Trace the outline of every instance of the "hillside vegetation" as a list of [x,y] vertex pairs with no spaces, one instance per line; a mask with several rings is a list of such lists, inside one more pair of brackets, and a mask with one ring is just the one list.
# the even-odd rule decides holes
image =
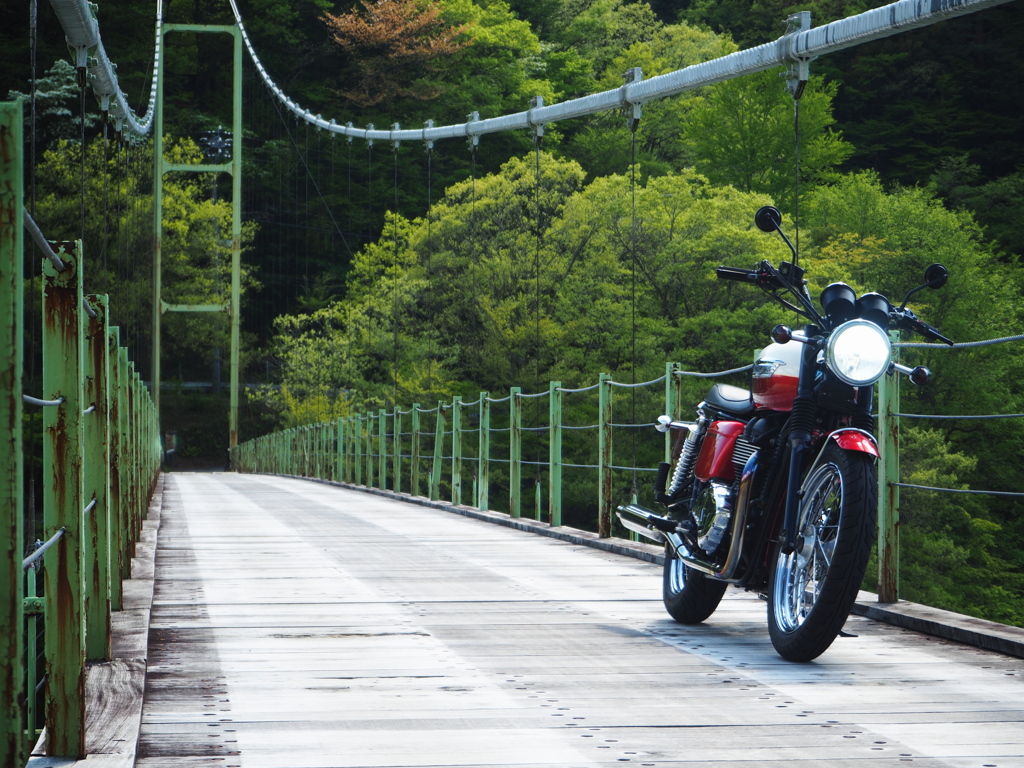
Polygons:
[[[612,113],[547,126],[539,152],[529,132],[483,137],[475,155],[461,142],[441,143],[428,160],[421,147],[381,148],[359,167],[306,132],[255,106],[247,120],[246,381],[256,388],[243,427],[244,436],[361,411],[519,387],[533,392],[555,379],[573,387],[591,385],[603,371],[620,381],[658,378],[670,360],[693,371],[744,366],[775,323],[793,321],[753,288],[715,281],[714,267],[788,258],[785,245],[751,226],[756,208],[776,204],[799,245],[813,294],[835,279],[900,300],[932,261],[945,264],[952,276],[944,291],[917,293],[912,304],[919,315],[959,342],[1024,333],[1021,259],[1024,251],[1024,118],[1014,86],[1024,62],[1024,7],[1020,2],[843,52],[812,63],[796,136],[793,103],[778,70],[752,75],[646,105],[634,135],[624,114]],[[810,8],[817,25],[878,3],[697,0],[681,3],[610,0],[391,0],[334,3],[327,0],[248,0],[239,4],[255,46],[275,80],[300,104],[340,123],[413,126],[462,122],[474,110],[483,118],[525,109],[534,95],[550,103],[619,86],[625,71],[638,66],[648,78],[777,38],[787,13]],[[1024,626],[1024,520],[1017,499],[904,491],[902,596],[962,612]],[[1023,492],[1024,419],[903,422],[902,480],[921,485]],[[906,351],[904,360],[929,366],[936,376],[927,388],[903,387],[903,411],[943,415],[1024,413],[1024,341],[973,349]],[[48,106],[40,113],[37,216],[48,233],[77,224],[74,73],[49,64],[61,55],[58,42],[43,38]],[[168,61],[172,152],[199,163],[194,136],[228,121],[230,92],[224,51],[201,36],[185,36]],[[171,178],[176,290],[182,301],[213,300],[222,289],[219,234],[229,210],[192,179]],[[132,284],[132,216],[145,220],[148,189],[117,180],[117,192],[138,201],[110,216],[100,186],[88,192],[90,239],[107,259],[91,291]],[[101,25],[125,87],[143,92],[150,44],[129,33],[151,23],[135,3],[109,1],[100,6]],[[177,319],[166,369],[186,372],[224,346],[224,328]],[[315,177],[319,194],[302,198],[292,232],[270,216],[283,177],[297,188]],[[230,22],[219,4],[165,2],[167,21]],[[115,160],[94,137],[87,157],[98,178],[120,179]],[[310,232],[343,230],[345,246],[310,247]],[[129,298],[124,312],[149,312],[144,286]]]

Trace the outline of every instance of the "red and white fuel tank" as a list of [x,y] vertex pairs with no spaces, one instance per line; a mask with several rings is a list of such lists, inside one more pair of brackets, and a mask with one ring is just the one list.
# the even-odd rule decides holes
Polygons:
[[762,350],[758,356],[753,368],[751,386],[752,400],[759,410],[791,411],[796,394],[803,345],[795,342],[784,344],[772,343]]

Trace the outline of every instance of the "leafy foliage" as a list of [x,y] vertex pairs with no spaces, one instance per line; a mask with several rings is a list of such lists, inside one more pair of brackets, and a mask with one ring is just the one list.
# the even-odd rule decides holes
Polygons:
[[[696,158],[695,166],[716,183],[729,183],[743,190],[764,192],[785,209],[791,209],[795,198],[794,170],[797,158],[794,128],[797,123],[793,99],[781,85],[779,71],[768,71],[715,84],[709,91],[707,98],[696,103],[682,123],[683,140]],[[852,147],[830,129],[833,124],[831,103],[836,91],[836,84],[826,84],[812,77],[799,103],[799,159],[802,181],[823,182],[852,153]]]
[[[84,199],[80,193],[80,145],[64,140],[45,152],[37,171],[42,194],[38,196],[35,219],[49,238],[85,241],[85,292],[118,296],[111,304],[111,324],[133,329],[135,346],[148,343],[151,311],[151,263],[135,256],[146,252],[152,242],[152,188],[144,175],[126,171],[121,165],[124,150],[97,138],[86,147],[86,186],[84,218],[80,209]],[[200,184],[200,176],[178,172],[166,175],[163,191],[164,222],[163,243],[163,300],[169,303],[210,304],[227,302],[230,270],[230,249],[224,234],[231,232],[231,205],[225,201],[213,202],[210,187]],[[227,316],[166,315],[163,338],[170,371],[209,378],[202,365],[212,365],[217,347],[228,348]],[[199,165],[203,156],[192,141],[176,141],[165,146],[167,162]],[[152,145],[133,148],[132,165],[152,169]],[[244,222],[242,230],[243,247],[252,240],[255,226]],[[243,269],[243,288],[250,289],[257,285],[249,269]]]
[[362,11],[339,14],[324,13],[323,19],[331,33],[332,40],[351,58],[356,75],[350,87],[338,93],[358,107],[374,106],[384,101],[393,102],[395,98],[432,99],[441,93],[440,85],[425,80],[425,75],[438,71],[437,59],[453,55],[469,44],[465,37],[466,27],[451,27],[443,21],[440,4],[415,0],[361,0]]
[[[548,125],[538,163],[529,132],[485,137],[472,155],[457,141],[435,148],[426,172],[421,151],[372,152],[348,164],[349,184],[320,185],[320,173],[342,168],[346,151],[247,103],[246,183],[264,202],[264,230],[248,259],[247,301],[259,292],[264,314],[276,307],[272,360],[252,354],[268,384],[253,401],[280,424],[302,424],[362,409],[546,384],[590,385],[602,371],[621,379],[658,377],[666,359],[700,371],[745,364],[772,324],[790,318],[746,287],[712,280],[713,266],[788,258],[784,245],[750,228],[751,212],[767,202],[795,211],[793,103],[776,72],[765,72],[645,105],[635,135],[619,113]],[[1013,88],[1023,62],[1020,7],[1012,4],[815,60],[800,112],[801,258],[815,293],[835,279],[900,299],[930,262],[944,262],[953,276],[947,290],[915,294],[913,308],[959,342],[1020,333],[1021,320],[1022,103]],[[273,78],[304,106],[361,125],[460,123],[473,111],[485,118],[525,109],[534,95],[550,103],[620,86],[623,71],[639,66],[647,78],[778,38],[787,13],[806,8],[786,0],[640,0],[387,0],[375,4],[321,0],[239,0],[247,29]],[[40,51],[47,73],[37,84],[41,152],[37,217],[51,237],[86,236],[91,290],[116,293],[115,320],[144,334],[150,307],[146,250],[152,213],[145,148],[86,143],[86,215],[81,217],[79,94],[62,35],[43,34]],[[904,587],[910,598],[1020,624],[1024,523],[1010,500],[906,490],[903,497]],[[903,478],[920,485],[1021,490],[1017,463],[1024,450],[1021,421],[935,420],[904,431]],[[903,349],[904,363],[928,365],[936,375],[928,388],[903,390],[904,411],[943,415],[1024,412],[1019,344],[972,349]],[[165,186],[167,301],[216,303],[224,291],[226,208],[196,176],[171,173]],[[213,36],[176,31],[165,62],[168,131],[180,136],[229,122],[231,56]],[[127,41],[120,51],[108,43],[129,93],[146,93],[152,38],[137,33],[152,21],[139,3],[103,9],[103,28]],[[165,317],[182,379],[208,368],[226,332],[225,318]],[[230,23],[227,7],[193,0],[166,3],[166,21]],[[815,25],[881,5],[883,0],[830,0],[814,3]],[[585,480],[566,474],[566,498],[582,516],[591,496]],[[279,185],[308,186],[314,177],[319,193],[288,209]],[[0,25],[5,50],[23,52],[26,36],[13,23]],[[182,139],[168,150],[182,162],[198,162],[195,146]],[[3,88],[29,93],[24,77],[9,67]],[[567,450],[586,464],[595,447],[583,440]],[[693,382],[686,398],[697,403],[705,385]],[[642,394],[635,405],[646,414],[657,404]],[[657,445],[635,449],[633,459],[659,453]],[[423,177],[445,196],[423,190]]]
[[[79,104],[81,91],[77,81],[76,70],[70,63],[62,59],[58,59],[37,82],[35,95],[38,124],[36,130],[45,143],[62,139],[68,140],[80,138],[83,120],[87,131],[91,131],[99,122],[97,115],[87,112],[83,117]],[[13,89],[8,95],[8,99],[26,98],[30,95]],[[26,114],[25,118],[27,124],[31,116]]]

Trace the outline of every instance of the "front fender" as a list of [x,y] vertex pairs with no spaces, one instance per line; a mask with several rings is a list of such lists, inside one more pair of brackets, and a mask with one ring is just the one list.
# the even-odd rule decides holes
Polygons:
[[833,440],[841,449],[856,451],[868,454],[879,459],[880,454],[876,440],[869,432],[855,428],[845,428],[834,431],[828,435],[826,441]]

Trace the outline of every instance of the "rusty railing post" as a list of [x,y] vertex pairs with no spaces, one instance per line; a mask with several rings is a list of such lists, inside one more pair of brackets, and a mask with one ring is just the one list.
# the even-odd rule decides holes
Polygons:
[[90,294],[87,298],[96,316],[85,316],[85,406],[90,412],[84,416],[83,430],[84,434],[84,499],[87,505],[96,502],[85,520],[86,566],[86,658],[92,660],[109,660],[111,656],[111,561],[110,546],[113,521],[110,513],[109,390],[110,379],[108,325],[108,296]]
[[121,492],[121,479],[120,456],[122,441],[120,430],[121,398],[120,393],[120,330],[118,326],[109,326],[108,331],[108,352],[109,378],[108,382],[109,412],[108,424],[109,432],[109,498],[111,532],[110,545],[110,562],[111,610],[123,610],[123,591],[122,576],[124,565],[124,551],[126,532],[124,528]]
[[488,392],[481,391],[479,402],[479,428],[478,449],[479,463],[477,493],[477,497],[474,501],[478,509],[486,511],[489,507],[489,474],[490,440],[490,404]]
[[393,479],[392,484],[393,490],[397,493],[401,493],[402,479],[402,413],[395,404],[393,419],[393,436],[392,473]]
[[5,660],[0,666],[0,765],[24,765],[26,760],[25,721],[19,700],[25,691],[25,666],[23,624],[24,577],[22,565],[24,501],[22,442],[23,343],[23,209],[22,106],[17,102],[0,104],[0,658]]
[[420,496],[420,403],[414,403],[411,410],[411,428],[410,469],[410,494],[413,496]]
[[[895,414],[899,412],[899,374],[882,376],[878,383],[878,421],[877,426],[881,456],[878,465],[878,603],[895,603],[899,597],[899,514],[900,488],[893,484],[899,481],[899,419]],[[890,334],[894,342],[899,342],[899,331],[894,331]],[[898,347],[893,346],[893,361],[898,361]]]
[[386,409],[382,408],[378,412],[378,451],[379,483],[378,487],[382,490],[387,490],[387,467],[388,463],[387,448],[387,413]]
[[462,440],[461,427],[462,421],[461,416],[462,400],[461,396],[454,396],[452,402],[452,453],[451,486],[451,500],[453,505],[461,505],[462,501]]
[[43,399],[62,400],[61,405],[44,409],[43,464],[44,538],[48,539],[63,529],[63,535],[46,558],[44,572],[47,754],[57,756],[80,757],[85,755],[85,631],[84,602],[83,403],[82,242],[62,243],[61,256],[65,268],[59,272],[48,259],[43,261]]
[[431,500],[439,500],[442,469],[442,461],[445,430],[444,401],[438,401],[437,410],[437,417],[435,423],[435,434],[433,458],[429,480],[429,491],[428,495]]
[[510,387],[510,401],[509,423],[510,434],[509,441],[509,491],[510,517],[521,517],[521,505],[522,429],[520,396],[522,387]]
[[613,397],[610,374],[602,373],[599,380],[599,428],[598,463],[599,467],[598,512],[598,531],[600,539],[611,537],[611,528],[613,497],[613,444],[612,435]]
[[549,497],[548,505],[549,509],[549,524],[553,527],[561,526],[562,512],[562,411],[564,394],[561,390],[561,381],[551,381],[549,385]]

